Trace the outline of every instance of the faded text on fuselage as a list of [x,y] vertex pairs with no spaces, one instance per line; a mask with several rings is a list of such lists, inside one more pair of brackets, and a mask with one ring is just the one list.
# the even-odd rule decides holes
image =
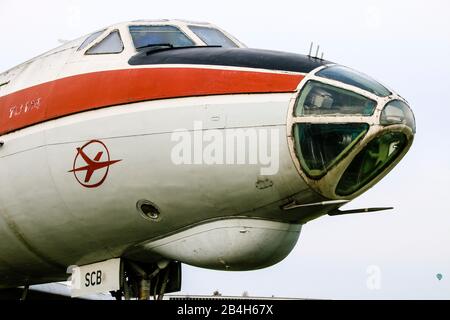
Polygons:
[[12,119],[19,116],[35,111],[39,110],[41,106],[41,98],[35,98],[37,99],[32,99],[20,104],[17,104],[10,107],[9,112],[9,119]]

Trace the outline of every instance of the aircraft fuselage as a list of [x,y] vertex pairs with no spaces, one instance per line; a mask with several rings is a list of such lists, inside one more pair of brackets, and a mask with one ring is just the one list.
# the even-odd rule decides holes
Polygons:
[[[303,224],[331,212],[368,189],[390,171],[409,149],[414,136],[414,123],[409,122],[405,99],[390,91],[385,94],[365,88],[356,79],[354,83],[316,74],[335,65],[319,58],[287,53],[248,49],[229,35],[232,46],[210,46],[189,28],[190,23],[169,21],[165,22],[129,22],[107,28],[84,47],[86,36],[25,63],[0,75],[0,140],[5,143],[0,148],[0,287],[64,280],[68,266],[89,264],[118,257],[151,263],[166,259],[179,261],[201,267],[224,270],[250,270],[271,266],[286,257],[296,244]],[[186,47],[136,48],[135,28],[141,32],[145,26],[172,26],[182,31],[194,44]],[[382,111],[393,101],[401,101],[399,121]],[[105,39],[121,40],[122,47],[110,44],[103,46]],[[338,114],[329,114],[331,108],[339,109]],[[371,160],[377,151],[379,160]]]

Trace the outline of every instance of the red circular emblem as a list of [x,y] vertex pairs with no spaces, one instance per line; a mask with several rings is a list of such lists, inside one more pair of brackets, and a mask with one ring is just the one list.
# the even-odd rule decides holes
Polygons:
[[111,160],[109,151],[105,144],[98,140],[93,140],[78,148],[73,164],[73,169],[68,172],[73,173],[76,179],[83,187],[90,188],[95,188],[103,184],[107,177],[109,172],[109,167],[122,160]]

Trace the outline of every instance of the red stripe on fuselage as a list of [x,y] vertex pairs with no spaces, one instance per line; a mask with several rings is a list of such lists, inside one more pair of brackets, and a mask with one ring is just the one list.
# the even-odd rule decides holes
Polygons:
[[186,68],[146,68],[96,72],[68,77],[34,86],[0,97],[0,135],[53,119],[81,112],[110,106],[119,105],[142,101],[171,98],[227,94],[256,93],[271,93],[290,92],[294,91],[303,77],[302,75],[214,69]]

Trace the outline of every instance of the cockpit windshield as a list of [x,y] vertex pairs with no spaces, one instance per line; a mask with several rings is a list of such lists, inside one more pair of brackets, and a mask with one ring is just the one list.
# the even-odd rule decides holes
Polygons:
[[192,46],[196,44],[181,31],[181,30],[174,26],[168,26],[142,25],[139,26],[130,26],[129,28],[132,39],[136,49],[138,50],[147,47],[161,45],[169,45],[173,47],[179,47]]
[[391,92],[375,80],[371,78],[366,75],[351,69],[343,66],[335,65],[321,70],[316,74],[317,76],[333,80],[339,81],[346,84],[351,85],[370,92],[378,96],[383,97],[387,96],[391,94]]
[[84,49],[88,46],[104,32],[106,30],[101,30],[94,33],[93,33],[86,38],[77,50],[78,51],[80,51]]
[[192,25],[188,28],[197,35],[206,45],[213,46],[220,46],[226,48],[234,48],[238,47],[232,40],[227,37],[224,33],[217,29],[209,27],[195,26]]

